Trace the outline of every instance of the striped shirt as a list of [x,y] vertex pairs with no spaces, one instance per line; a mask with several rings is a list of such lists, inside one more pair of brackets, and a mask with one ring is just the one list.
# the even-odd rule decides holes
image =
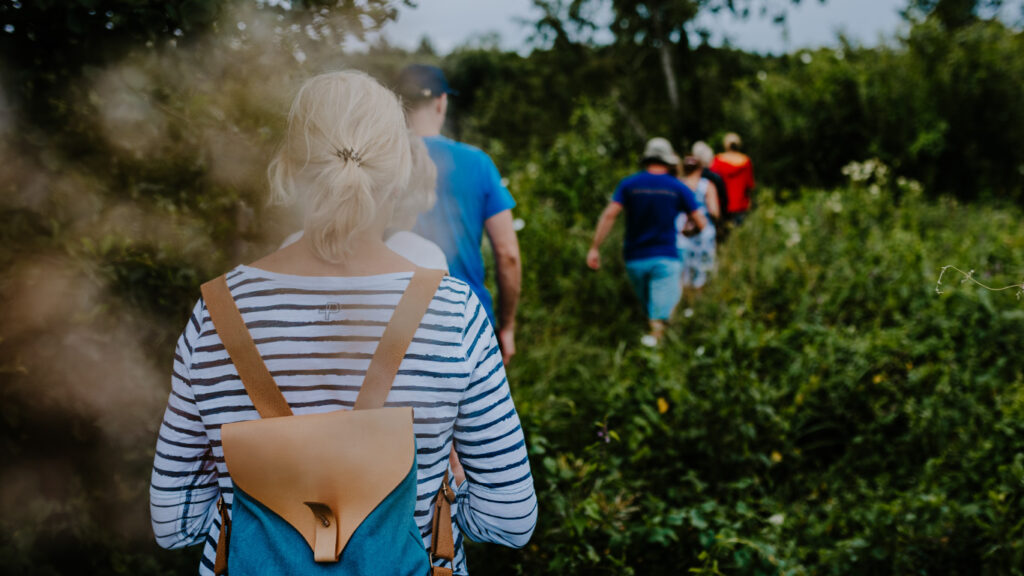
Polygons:
[[[454,573],[467,574],[463,538],[521,548],[529,539],[536,523],[537,505],[520,421],[514,407],[495,335],[479,300],[464,282],[448,277],[443,280],[403,360],[385,406],[413,406],[417,454],[418,495],[415,515],[426,549],[430,549],[432,502],[444,475],[453,443],[467,475],[452,509],[456,550]],[[295,414],[307,414],[352,408],[377,343],[411,277],[411,272],[347,278],[293,276],[240,265],[227,275],[229,288],[263,359]],[[172,387],[158,439],[150,489],[152,523],[157,542],[166,549],[205,544],[199,574],[212,575],[220,522],[215,503],[221,495],[230,508],[233,487],[220,442],[220,427],[225,424],[259,418],[200,299],[177,344],[173,362]]]

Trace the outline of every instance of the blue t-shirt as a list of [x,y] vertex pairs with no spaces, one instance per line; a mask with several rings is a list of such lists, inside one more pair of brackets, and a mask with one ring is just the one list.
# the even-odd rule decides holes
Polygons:
[[480,149],[440,136],[423,138],[430,156],[437,168],[437,201],[432,210],[419,216],[414,232],[436,243],[444,252],[448,262],[450,275],[468,283],[486,310],[492,325],[496,326],[491,296],[484,286],[485,271],[481,251],[481,245],[485,221],[496,214],[514,207],[515,202],[508,190],[502,185],[500,174],[490,157]]
[[674,176],[667,174],[652,174],[645,171],[634,174],[622,180],[615,191],[612,200],[624,206],[626,215],[626,230],[624,244],[624,257],[627,262],[648,258],[663,257],[678,258],[676,218],[680,212],[689,213],[697,209],[697,201],[692,191]]

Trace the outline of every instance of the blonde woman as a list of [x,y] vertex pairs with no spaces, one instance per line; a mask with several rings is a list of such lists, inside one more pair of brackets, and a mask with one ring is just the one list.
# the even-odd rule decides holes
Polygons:
[[678,249],[683,263],[682,280],[683,286],[699,289],[705,285],[715,266],[716,258],[716,227],[714,223],[720,216],[717,191],[715,185],[702,175],[702,163],[694,156],[686,156],[681,163],[682,175],[680,179],[694,193],[699,210],[709,222],[698,234],[692,235],[686,233],[688,229],[696,226],[686,214],[680,214],[677,221],[677,227],[681,233],[676,236]]
[[[240,265],[226,275],[228,287],[268,369],[295,415],[352,409],[370,359],[415,266],[387,247],[382,237],[392,224],[398,194],[408,188],[411,166],[410,142],[401,106],[394,95],[363,73],[335,72],[308,79],[294,99],[284,143],[268,170],[275,200],[299,203],[305,215],[304,235],[297,241],[249,265]],[[455,547],[454,574],[468,574],[461,544],[464,538],[518,547],[526,544],[536,523],[537,505],[522,430],[509,391],[495,335],[478,299],[464,282],[449,277],[442,280],[387,396],[387,406],[413,406],[417,454],[417,493],[415,519],[426,551],[431,537],[432,499],[442,484],[452,446],[467,470],[452,508]],[[174,358],[171,392],[158,439],[151,484],[151,514],[157,542],[165,548],[204,545],[199,574],[212,575],[221,523],[214,504],[222,497],[230,512],[234,491],[219,439],[222,425],[259,418],[211,320],[203,299],[199,300],[178,342]]]
[[[431,209],[436,201],[436,190],[437,170],[422,140],[410,133],[411,171],[409,185],[395,200],[391,225],[385,234],[386,244],[388,248],[420,267],[448,271],[448,267],[444,252],[434,243],[413,232],[418,215]],[[303,234],[302,230],[288,236],[281,246],[283,248],[297,241]]]
[[724,216],[729,212],[728,196],[725,181],[716,173],[711,171],[710,167],[714,161],[715,155],[711,146],[703,141],[698,141],[693,144],[691,151],[692,156],[696,157],[702,164],[702,169],[701,173],[702,177],[708,179],[716,188],[720,214],[715,222],[719,229],[719,241],[724,240],[721,236],[722,231],[721,226]]

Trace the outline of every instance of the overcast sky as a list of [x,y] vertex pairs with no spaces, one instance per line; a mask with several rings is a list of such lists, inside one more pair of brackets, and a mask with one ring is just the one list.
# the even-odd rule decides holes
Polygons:
[[[906,5],[906,0],[829,0],[824,6],[815,0],[804,0],[801,5],[790,7],[788,33],[768,19],[754,16],[744,21],[724,12],[714,16],[706,13],[698,22],[716,31],[711,40],[712,44],[719,45],[726,37],[732,45],[752,51],[777,53],[795,49],[835,44],[838,33],[842,32],[854,41],[873,46],[883,37],[891,38],[903,25],[898,11]],[[419,0],[418,8],[402,10],[398,21],[389,25],[384,33],[391,43],[411,48],[417,46],[422,36],[428,36],[436,49],[443,54],[472,38],[496,31],[500,36],[502,48],[523,50],[531,28],[521,20],[533,21],[537,15],[530,0]]]

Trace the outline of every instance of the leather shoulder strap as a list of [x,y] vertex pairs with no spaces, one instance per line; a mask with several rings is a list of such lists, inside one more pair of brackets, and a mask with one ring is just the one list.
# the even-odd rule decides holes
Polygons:
[[215,328],[228,353],[251,400],[262,418],[280,417],[293,415],[291,410],[262,359],[240,313],[227,285],[226,277],[223,275],[202,285],[201,289],[204,300]]
[[371,409],[383,406],[403,358],[446,272],[441,270],[430,270],[418,268],[401,298],[383,335],[372,359],[353,409]]

